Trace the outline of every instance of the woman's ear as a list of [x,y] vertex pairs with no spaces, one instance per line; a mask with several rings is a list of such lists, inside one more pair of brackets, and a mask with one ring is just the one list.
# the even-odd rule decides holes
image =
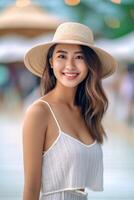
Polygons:
[[49,58],[49,62],[51,66],[52,69],[52,58]]

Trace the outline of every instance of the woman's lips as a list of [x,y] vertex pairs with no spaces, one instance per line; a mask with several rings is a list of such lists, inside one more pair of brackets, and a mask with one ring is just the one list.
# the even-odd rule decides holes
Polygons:
[[62,73],[67,79],[71,80],[76,78],[79,74],[80,73]]

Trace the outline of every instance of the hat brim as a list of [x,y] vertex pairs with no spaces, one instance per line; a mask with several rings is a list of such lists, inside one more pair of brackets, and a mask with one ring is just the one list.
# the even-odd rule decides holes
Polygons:
[[87,46],[91,48],[95,51],[99,58],[102,64],[102,77],[103,79],[113,74],[116,70],[118,65],[117,61],[113,58],[114,57],[104,50],[91,44],[92,45],[75,40],[66,40],[62,41],[57,41],[47,42],[43,44],[37,45],[33,47],[25,54],[24,59],[24,63],[27,68],[34,74],[37,76],[42,77],[42,76],[46,62],[47,55],[49,48],[55,44],[74,44]]

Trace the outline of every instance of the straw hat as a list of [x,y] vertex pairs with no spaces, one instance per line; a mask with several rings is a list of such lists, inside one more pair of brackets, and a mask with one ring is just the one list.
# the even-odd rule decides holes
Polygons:
[[48,51],[51,46],[58,43],[59,44],[73,44],[84,45],[89,47],[93,49],[97,54],[102,64],[102,78],[105,78],[109,76],[114,73],[118,65],[116,60],[108,53],[100,48],[95,46],[93,43],[94,42],[92,30],[88,27],[82,24],[74,22],[65,22],[61,24],[60,24],[57,29],[55,33],[52,41],[37,45],[33,47],[25,54],[24,61],[26,67],[34,74],[40,77],[42,76],[44,69],[46,61]]

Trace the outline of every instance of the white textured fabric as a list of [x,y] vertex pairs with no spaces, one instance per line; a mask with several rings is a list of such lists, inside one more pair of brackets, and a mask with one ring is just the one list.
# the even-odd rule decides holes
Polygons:
[[53,194],[42,195],[40,199],[41,200],[87,200],[88,198],[88,193],[84,192],[84,195],[83,192],[80,191],[80,193],[77,189],[77,191],[67,190],[63,190],[65,191],[55,192],[51,193]]
[[[41,197],[41,200],[43,199],[43,196],[52,194],[56,192],[60,192],[68,190],[74,190],[82,188],[86,188],[95,191],[103,191],[103,153],[102,148],[100,143],[95,140],[91,145],[87,145],[75,138],[66,133],[61,130],[59,124],[51,107],[45,100],[39,100],[45,102],[48,106],[55,120],[59,130],[59,134],[57,138],[48,150],[44,152],[43,156],[42,171]],[[86,192],[80,192],[84,195]],[[44,200],[47,198],[45,196]]]

